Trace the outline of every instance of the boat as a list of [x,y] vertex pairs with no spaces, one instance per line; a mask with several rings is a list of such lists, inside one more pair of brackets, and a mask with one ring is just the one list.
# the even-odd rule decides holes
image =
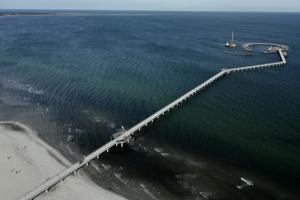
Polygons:
[[235,48],[236,46],[236,44],[234,42],[234,32],[232,32],[232,38],[230,42],[226,41],[228,42],[225,44],[226,47],[231,48]]
[[230,44],[227,40],[226,47],[229,47]]
[[246,178],[242,177],[241,176],[241,181],[244,182],[240,185],[235,186],[240,190],[246,188],[244,187],[249,187],[254,186],[254,182]]
[[253,181],[250,181],[250,180],[243,177],[241,177],[241,181],[243,181],[246,185],[250,186],[254,186],[254,185]]
[[271,51],[273,50],[273,46],[271,46],[266,50]]
[[270,46],[267,50],[267,51],[272,52],[276,52],[281,48],[274,46]]
[[276,46],[271,46],[265,51],[263,52],[266,53],[274,53],[278,52],[281,48]]

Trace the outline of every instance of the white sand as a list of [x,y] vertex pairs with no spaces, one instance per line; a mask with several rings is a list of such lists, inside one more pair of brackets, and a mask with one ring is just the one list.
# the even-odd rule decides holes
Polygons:
[[[71,165],[62,155],[41,140],[34,132],[24,125],[16,122],[0,122],[0,195],[1,199],[9,200],[13,200],[18,198],[43,182],[49,177],[53,176],[67,167]],[[36,199],[58,200],[76,200],[87,199],[91,200],[112,199],[125,199],[98,186],[86,177],[83,173],[79,173],[78,175],[67,178],[62,184],[59,184],[53,188],[47,193]],[[8,127],[13,125],[24,130],[15,130]]]

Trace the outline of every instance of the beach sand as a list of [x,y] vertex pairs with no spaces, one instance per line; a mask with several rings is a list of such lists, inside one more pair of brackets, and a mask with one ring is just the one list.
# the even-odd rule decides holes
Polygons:
[[[23,124],[16,122],[0,122],[0,193],[1,199],[10,200],[18,199],[20,197],[59,172],[71,165],[71,163],[67,160],[57,151],[48,145],[39,138],[35,132]],[[100,187],[94,183],[81,171],[78,175],[67,178],[63,183],[57,185],[48,192],[36,199],[45,199],[52,200],[56,199],[65,200],[76,200],[87,199],[91,200],[112,199],[125,199],[117,195]]]

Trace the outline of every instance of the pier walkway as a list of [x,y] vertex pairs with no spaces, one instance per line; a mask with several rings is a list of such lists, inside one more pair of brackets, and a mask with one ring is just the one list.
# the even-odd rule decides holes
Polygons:
[[246,43],[242,45],[245,50],[248,51],[252,51],[252,46],[258,46],[262,45],[267,46],[272,46],[277,47],[283,50],[288,51],[289,49],[290,48],[286,45],[279,44],[273,43]]
[[30,192],[19,198],[19,200],[31,200],[37,197],[46,192],[57,184],[64,181],[67,177],[74,174],[75,175],[79,169],[89,165],[90,162],[94,160],[99,158],[99,156],[105,152],[107,152],[113,147],[119,144],[123,145],[123,143],[129,142],[129,138],[134,134],[139,132],[142,128],[147,126],[155,120],[161,117],[166,113],[198,93],[224,76],[234,72],[253,70],[272,67],[285,65],[287,62],[285,58],[281,49],[278,52],[281,59],[280,62],[269,63],[265,64],[233,68],[227,69],[223,69],[219,72],[198,86],[177,99],[164,107],[160,110],[150,116],[131,128],[119,136],[104,145],[84,158],[82,161],[75,164],[54,176],[39,186],[34,189]]

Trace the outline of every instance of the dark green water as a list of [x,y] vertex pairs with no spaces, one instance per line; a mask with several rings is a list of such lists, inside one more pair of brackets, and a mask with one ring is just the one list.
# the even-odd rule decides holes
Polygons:
[[[206,195],[210,199],[296,199],[300,196],[297,190],[300,178],[300,93],[300,89],[299,26],[300,14],[258,13],[177,13],[147,12],[141,14],[126,12],[115,15],[111,12],[100,12],[92,16],[25,16],[0,18],[0,120],[12,119],[23,121],[40,131],[41,137],[60,150],[69,158],[75,160],[97,148],[109,140],[109,136],[124,124],[127,129],[207,79],[223,67],[278,61],[278,55],[266,55],[256,51],[252,57],[236,56],[224,53],[224,43],[230,38],[232,30],[236,31],[239,44],[246,42],[271,42],[287,44],[290,48],[287,67],[250,72],[236,73],[224,78],[179,108],[145,130],[138,136],[133,144],[105,155],[103,160],[87,169],[98,183],[103,186],[133,199],[205,199]],[[241,184],[240,177],[245,177],[255,182],[255,186],[238,190],[235,186]],[[95,170],[96,164],[100,170]]]

